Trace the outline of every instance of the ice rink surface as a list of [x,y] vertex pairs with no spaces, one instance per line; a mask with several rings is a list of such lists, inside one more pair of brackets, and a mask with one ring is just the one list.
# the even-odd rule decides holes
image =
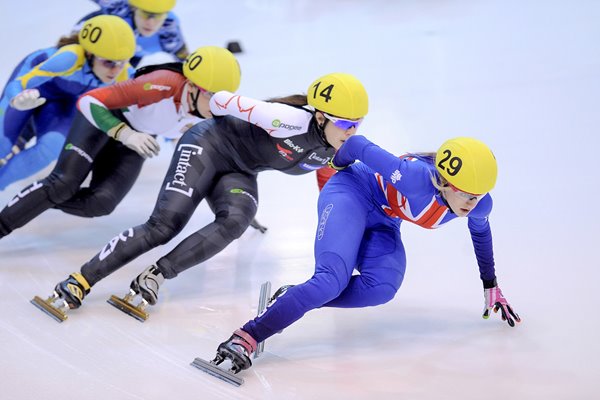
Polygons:
[[[489,144],[499,160],[499,181],[492,194],[496,203],[491,218],[499,284],[524,322],[512,329],[498,318],[482,320],[483,291],[464,219],[432,232],[405,223],[401,229],[408,256],[407,275],[395,299],[382,307],[352,310],[324,309],[314,311],[266,343],[266,351],[243,376],[247,382],[237,389],[188,365],[196,357],[212,358],[217,345],[256,313],[260,282],[270,280],[274,286],[305,281],[313,272],[312,242],[317,221],[316,208],[317,190],[313,174],[296,178],[270,171],[259,176],[260,204],[258,219],[270,228],[265,235],[251,229],[221,254],[165,283],[148,321],[142,324],[106,304],[110,294],[124,295],[131,279],[187,235],[212,220],[211,213],[203,203],[184,232],[174,241],[139,258],[94,286],[83,307],[71,313],[66,323],[58,324],[28,303],[34,295],[47,296],[56,283],[78,268],[120,231],[144,222],[150,213],[173,147],[164,143],[160,156],[147,162],[137,185],[111,216],[91,220],[73,217],[52,209],[0,241],[0,398],[5,399],[461,399],[598,399],[600,368],[599,318],[596,309],[600,278],[598,255],[598,168],[600,113],[600,1],[519,0],[491,1],[461,0],[318,0],[179,1],[176,7],[189,46],[220,45],[239,39],[245,51],[238,57],[244,74],[239,92],[258,99],[303,92],[314,78],[333,71],[351,72],[362,80],[370,95],[370,113],[359,131],[392,152],[435,150],[447,138],[463,135],[477,137]],[[30,51],[51,45],[95,4],[84,0],[23,0],[0,2],[1,49],[0,78],[4,82],[20,59]],[[3,205],[27,183],[19,182],[0,193]]]

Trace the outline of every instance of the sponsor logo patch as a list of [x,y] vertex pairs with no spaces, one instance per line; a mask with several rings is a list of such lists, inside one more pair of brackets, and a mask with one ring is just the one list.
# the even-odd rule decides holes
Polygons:
[[171,86],[152,84],[154,83],[146,83],[143,85],[143,89],[147,91],[154,90],[163,91],[167,91],[171,90]]
[[71,151],[75,151],[77,153],[82,157],[87,160],[90,164],[93,163],[93,159],[86,152],[80,148],[76,146],[71,143],[69,143],[65,146],[65,150]]
[[297,130],[301,130],[302,128],[301,126],[286,124],[277,119],[276,119],[272,121],[272,126],[276,128],[284,129],[292,131]]
[[194,189],[186,183],[186,174],[191,166],[190,161],[193,156],[199,156],[202,152],[203,148],[197,145],[185,144],[180,144],[176,151],[180,153],[175,172],[171,181],[166,184],[165,190],[175,191],[191,198]]

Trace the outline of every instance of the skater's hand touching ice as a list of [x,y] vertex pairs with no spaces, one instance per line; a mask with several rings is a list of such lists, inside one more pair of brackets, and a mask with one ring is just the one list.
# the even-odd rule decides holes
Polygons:
[[502,320],[507,322],[511,327],[515,327],[515,322],[521,322],[519,315],[514,311],[503,295],[499,287],[496,286],[492,288],[484,289],[485,304],[483,314],[483,319],[488,319],[492,310],[496,313],[501,309],[501,314]]
[[11,99],[10,106],[20,111],[24,111],[32,109],[38,107],[46,102],[46,98],[40,97],[40,93],[38,89],[26,89],[21,92]]
[[141,156],[145,158],[152,157],[160,152],[160,146],[154,137],[146,133],[136,131],[128,126],[124,122],[111,129],[108,133],[111,136],[120,141],[129,148],[135,151]]

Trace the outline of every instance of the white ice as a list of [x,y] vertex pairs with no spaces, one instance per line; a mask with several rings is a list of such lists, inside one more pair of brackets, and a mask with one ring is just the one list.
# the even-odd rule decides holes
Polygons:
[[[247,383],[237,389],[188,365],[196,357],[211,358],[217,345],[256,313],[260,282],[270,279],[274,286],[305,281],[313,272],[312,242],[317,220],[315,176],[290,177],[276,172],[261,173],[259,220],[270,228],[265,235],[251,229],[222,253],[165,284],[147,322],[141,324],[105,303],[110,294],[124,295],[131,279],[185,236],[212,219],[204,203],[179,238],[135,260],[95,286],[82,307],[60,325],[28,303],[34,295],[47,296],[56,283],[78,268],[120,231],[145,221],[151,210],[172,150],[165,144],[159,157],[147,162],[137,185],[111,216],[91,220],[73,217],[52,209],[0,241],[0,398],[5,399],[339,399],[598,399],[600,369],[599,319],[596,308],[600,263],[598,259],[598,168],[600,112],[600,1],[520,0],[490,1],[462,0],[258,0],[202,1],[180,0],[176,7],[190,48],[239,40],[245,52],[238,57],[244,73],[239,93],[260,98],[304,92],[314,78],[333,71],[351,72],[363,81],[370,95],[370,112],[360,131],[392,152],[435,150],[446,138],[462,135],[479,137],[493,148],[500,165],[492,222],[498,278],[502,290],[524,321],[512,329],[497,316],[482,320],[483,293],[465,221],[459,221],[432,232],[403,223],[402,233],[408,255],[406,280],[394,300],[384,306],[353,310],[323,309],[314,311],[266,343],[266,353],[243,375]],[[52,45],[79,17],[96,8],[92,2],[67,0],[1,1],[0,80],[5,81],[19,60],[30,51]],[[4,204],[27,183],[19,182],[0,194]]]

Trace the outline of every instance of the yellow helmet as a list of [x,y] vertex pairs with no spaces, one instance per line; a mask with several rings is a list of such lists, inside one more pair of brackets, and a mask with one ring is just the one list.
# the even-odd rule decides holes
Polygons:
[[120,17],[109,15],[99,15],[84,22],[78,36],[80,45],[88,52],[99,57],[111,60],[128,60],[134,55],[136,47],[136,42],[134,32],[128,23]]
[[233,54],[225,48],[214,46],[205,46],[197,49],[186,58],[183,65],[183,72],[186,78],[198,86],[210,92],[217,92],[223,90],[234,92],[239,88],[241,77],[241,72],[239,64],[237,60]]
[[435,160],[437,171],[452,185],[458,189],[468,193],[477,195],[484,194],[490,191],[495,185],[497,177],[497,163],[495,157],[490,149],[482,142],[476,139],[465,137],[460,137],[448,140],[438,149]]
[[128,3],[132,6],[151,13],[165,13],[171,10],[175,7],[176,0],[128,0]]
[[368,96],[366,90],[358,79],[352,75],[343,73],[333,73],[321,77],[315,80],[308,88],[307,93],[308,103],[317,110],[342,118],[353,119],[358,119],[364,117],[368,111]]

